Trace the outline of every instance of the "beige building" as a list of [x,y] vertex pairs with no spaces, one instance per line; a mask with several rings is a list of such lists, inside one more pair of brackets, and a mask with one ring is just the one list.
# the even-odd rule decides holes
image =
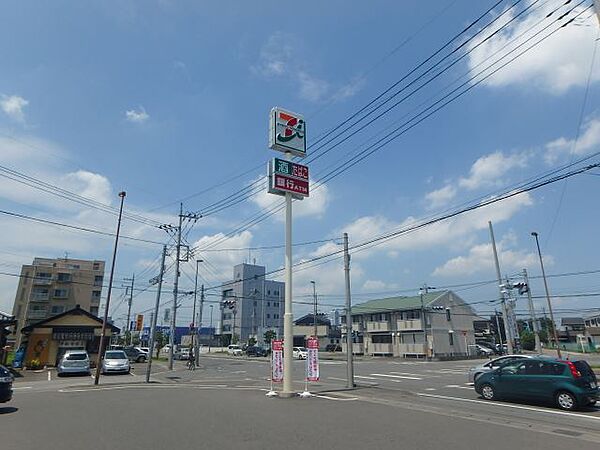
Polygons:
[[[23,265],[13,308],[13,314],[17,320],[17,330],[72,309],[78,305],[96,317],[99,313],[100,301],[102,290],[105,262],[63,258],[57,259],[35,258],[32,265]],[[17,348],[21,342],[21,333],[17,333]]]
[[352,307],[353,329],[355,335],[353,339],[353,353],[375,356],[392,356],[408,358],[459,357],[468,355],[470,346],[475,344],[474,328],[473,323],[478,318],[474,310],[452,291],[443,291],[410,297],[395,297],[373,300]]

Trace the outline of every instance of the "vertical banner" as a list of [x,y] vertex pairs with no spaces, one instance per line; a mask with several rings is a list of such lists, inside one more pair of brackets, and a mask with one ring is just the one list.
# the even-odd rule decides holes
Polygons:
[[281,382],[283,379],[283,340],[273,340],[272,343],[271,377],[272,381],[277,382]]
[[319,342],[318,338],[314,337],[309,337],[307,340],[307,373],[307,381],[319,381],[319,358],[318,354],[319,348]]

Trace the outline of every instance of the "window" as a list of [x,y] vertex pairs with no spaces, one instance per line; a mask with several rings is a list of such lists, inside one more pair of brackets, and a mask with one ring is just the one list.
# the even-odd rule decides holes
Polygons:
[[383,335],[373,335],[372,337],[372,341],[374,344],[379,343],[392,343],[392,338],[391,334],[385,334]]
[[52,278],[52,274],[50,273],[43,272],[39,272],[36,274],[36,278],[43,280],[49,280]]
[[404,319],[407,320],[416,320],[420,319],[420,311],[418,310],[412,310],[410,311],[405,311],[404,314]]
[[273,302],[273,307],[279,307],[279,302]]
[[100,270],[100,263],[98,262],[94,262],[93,265],[93,270]]
[[96,275],[94,279],[94,286],[102,286],[103,280],[103,276],[101,275]]
[[447,307],[446,310],[446,317],[447,321],[451,321],[451,312],[449,307]]
[[91,295],[92,300],[99,300],[101,296],[101,291],[92,291],[92,297]]
[[223,325],[223,332],[230,332],[231,330],[231,325],[227,324],[228,325]]
[[268,291],[267,289],[267,295],[270,296],[271,294],[270,288]]
[[61,282],[68,282],[72,280],[71,274],[67,273],[58,273],[57,278],[58,281]]
[[93,316],[94,315],[98,316],[99,312],[99,308],[97,307],[92,307],[90,308],[90,312]]
[[279,314],[274,314],[273,317],[275,319],[279,319]]
[[453,334],[452,332],[449,332],[449,345],[453,346],[454,345],[454,341]]
[[270,314],[266,314],[266,318],[269,319],[270,319]]
[[253,302],[253,306],[257,306],[257,302],[255,299]]
[[279,290],[275,291],[272,293],[276,296],[280,295],[279,294],[279,291],[277,291]]
[[52,306],[51,310],[51,314],[56,315],[54,314],[59,314],[63,312],[64,312],[65,308],[64,306]]
[[267,307],[270,307],[270,302],[267,302]]
[[59,298],[64,298],[68,297],[68,293],[67,289],[55,289],[54,292],[53,296]]
[[231,320],[232,318],[232,313],[224,313],[223,316],[223,320]]

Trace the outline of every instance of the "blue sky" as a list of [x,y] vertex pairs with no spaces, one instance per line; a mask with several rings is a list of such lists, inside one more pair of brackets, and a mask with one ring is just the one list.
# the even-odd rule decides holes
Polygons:
[[[268,111],[275,104],[306,115],[309,144],[350,116],[441,46],[494,3],[445,0],[433,3],[380,1],[351,4],[342,1],[293,3],[271,2],[178,2],[162,1],[42,2],[12,2],[4,6],[0,42],[0,164],[115,207],[119,189],[127,190],[126,208],[161,223],[175,223],[179,200],[186,198],[184,209],[196,212],[264,176],[266,161],[277,154],[267,148]],[[598,24],[585,3],[570,13],[579,19],[460,98],[348,171],[313,192],[311,198],[295,204],[294,242],[339,238],[345,230],[354,244],[499,190],[600,150],[600,62],[590,69]],[[581,175],[355,254],[351,273],[355,302],[383,295],[416,293],[423,283],[440,286],[494,279],[486,221],[494,220],[503,271],[512,275],[526,266],[534,276],[540,274],[530,231],[538,230],[550,273],[598,270],[598,176]],[[311,164],[311,176],[317,178],[396,122],[470,70],[480,70],[533,33],[529,30],[563,2],[524,0],[454,53],[462,59],[436,80],[352,138]],[[0,216],[2,271],[14,274],[35,256],[110,259],[113,240]],[[114,217],[2,178],[0,182],[1,209],[106,231],[115,230]],[[278,199],[263,193],[197,222],[186,239],[202,248]],[[212,287],[231,277],[232,265],[252,258],[272,269],[283,266],[282,250],[202,252],[201,281]],[[294,290],[300,300],[310,292],[312,279],[328,305],[342,304],[343,272],[339,260],[296,273]],[[139,273],[142,289],[152,275],[161,246],[123,241],[116,267],[118,278]],[[283,222],[278,214],[220,244],[225,249],[283,244]],[[598,274],[551,279],[552,293],[599,292]],[[123,234],[160,241],[168,237],[161,230],[125,220]],[[598,297],[556,297],[557,310],[596,308]],[[0,276],[0,310],[11,310],[17,282],[15,277]],[[492,284],[457,292],[469,302],[481,302],[498,296]],[[297,247],[295,260],[308,259],[336,248],[333,242]],[[149,309],[154,294],[146,292],[135,297],[134,311]],[[191,289],[192,264],[185,264],[181,285]],[[503,1],[480,25],[490,22],[510,5]],[[447,53],[472,37],[478,26],[448,47]],[[475,45],[503,24],[507,26],[481,45]],[[541,284],[533,280],[534,295],[542,295]],[[190,309],[183,310],[182,325],[191,317]],[[113,315],[119,318],[126,309],[120,305]],[[112,304],[122,305],[118,289]],[[482,313],[492,307],[479,303]]]

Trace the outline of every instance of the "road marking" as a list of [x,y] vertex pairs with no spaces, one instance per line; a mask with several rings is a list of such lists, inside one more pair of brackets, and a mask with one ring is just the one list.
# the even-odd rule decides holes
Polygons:
[[458,385],[447,385],[443,387],[450,388],[457,388],[460,386]]
[[367,379],[372,380],[378,380],[378,379],[374,377],[364,376],[355,375],[355,378]]
[[381,374],[373,373],[369,375],[383,377],[395,378],[413,380],[422,380],[422,378],[420,377],[405,376],[399,375]]
[[[409,373],[401,372],[391,371],[388,373],[395,374],[408,376],[417,377],[422,377],[425,375],[421,374]],[[436,377],[440,377],[439,376],[431,375],[426,375],[430,378]],[[421,379],[423,378],[419,378],[417,379]]]
[[436,391],[436,388],[427,388],[424,390],[429,391]]
[[47,376],[48,381],[51,381],[51,373],[52,372],[48,371]]
[[32,389],[32,386],[25,386],[21,387],[13,387],[13,390],[26,389]]
[[544,413],[548,414],[561,415],[592,420],[600,421],[600,416],[591,416],[583,414],[579,414],[563,411],[552,410],[518,405],[509,404],[498,402],[490,402],[482,400],[466,399],[464,398],[447,396],[434,394],[416,393],[419,396],[443,399],[448,400],[453,400],[465,402],[476,403],[483,405],[502,407],[509,408],[526,410]]
[[351,401],[358,400],[358,397],[344,398],[340,398],[332,397],[324,395],[318,394],[312,394],[313,397],[336,401]]

